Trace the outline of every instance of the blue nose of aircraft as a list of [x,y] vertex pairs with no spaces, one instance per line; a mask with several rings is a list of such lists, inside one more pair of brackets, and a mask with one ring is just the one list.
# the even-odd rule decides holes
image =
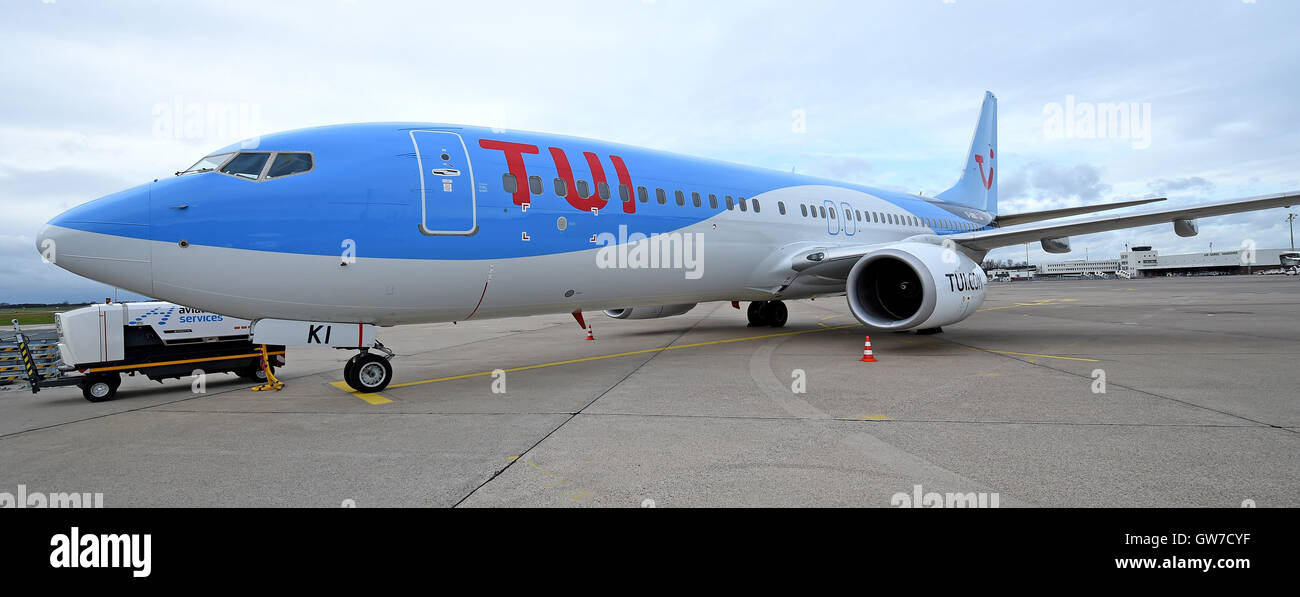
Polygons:
[[64,269],[85,277],[147,296],[153,293],[149,223],[151,185],[146,184],[109,195],[69,209],[48,222],[37,235],[36,248],[45,259]]

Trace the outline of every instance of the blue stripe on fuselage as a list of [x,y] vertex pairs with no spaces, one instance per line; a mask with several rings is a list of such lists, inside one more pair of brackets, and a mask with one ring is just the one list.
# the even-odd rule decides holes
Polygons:
[[[121,222],[122,196],[111,196],[71,209],[50,223],[66,227],[167,242],[298,254],[339,255],[351,240],[358,257],[418,259],[483,259],[524,257],[594,249],[590,236],[627,227],[627,231],[651,234],[674,231],[717,217],[725,209],[725,195],[750,198],[772,190],[801,185],[829,185],[857,190],[882,199],[917,217],[954,221],[969,213],[986,223],[992,217],[963,206],[944,205],[885,190],[574,137],[448,125],[383,123],[318,127],[264,136],[255,147],[230,146],[219,151],[253,150],[312,151],[316,169],[305,174],[257,183],[212,172],[168,178],[147,185],[149,192],[134,195],[149,203],[149,226],[87,227],[87,222]],[[421,219],[420,177],[409,130],[451,131],[461,135],[468,150],[477,188],[478,232],[471,236],[425,236],[417,230]],[[576,179],[586,180],[592,193],[597,192],[584,151],[598,156],[612,195],[598,215],[575,208],[553,192],[556,166],[549,150],[553,146],[564,151]],[[527,175],[542,177],[543,194],[530,196],[530,207],[525,213],[504,189],[501,176],[508,171],[505,152],[480,147],[481,139],[536,145],[538,153],[523,155]],[[619,178],[611,156],[620,156],[630,177],[635,213],[624,213],[618,194]],[[643,204],[636,196],[638,187],[646,187],[650,200]],[[674,191],[685,193],[685,207],[676,205]],[[691,192],[701,193],[702,207],[693,207]],[[709,208],[708,194],[718,196],[719,208]],[[657,188],[665,189],[666,204],[657,203]],[[565,218],[565,230],[559,230],[558,218]],[[527,178],[517,183],[527,189]],[[520,239],[526,230],[531,240]]]

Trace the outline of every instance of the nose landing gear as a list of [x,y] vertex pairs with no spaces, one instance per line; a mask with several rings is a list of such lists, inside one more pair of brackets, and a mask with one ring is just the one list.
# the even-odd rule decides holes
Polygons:
[[774,300],[772,301],[755,301],[750,303],[747,313],[749,327],[769,326],[779,328],[786,324],[788,317],[788,311],[782,300]]
[[344,367],[344,381],[356,391],[364,393],[375,393],[383,390],[390,384],[393,374],[393,369],[389,360],[395,356],[393,352],[387,348],[380,342],[376,341],[373,348],[385,353],[383,356],[371,353],[365,348],[360,349],[360,353],[350,359]]

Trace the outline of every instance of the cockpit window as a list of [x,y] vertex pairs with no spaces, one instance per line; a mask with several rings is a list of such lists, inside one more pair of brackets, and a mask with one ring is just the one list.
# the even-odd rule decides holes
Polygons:
[[278,153],[267,175],[267,178],[276,178],[304,172],[312,169],[313,165],[312,155],[308,153]]
[[231,157],[232,152],[210,155],[203,158],[190,167],[176,173],[178,175],[216,170]]
[[243,151],[245,152],[228,152],[210,155],[205,157],[186,170],[176,172],[176,175],[216,171],[220,173],[248,180],[259,181],[285,177],[310,171],[314,168],[313,154],[306,152]]
[[222,173],[228,174],[252,180],[255,180],[259,178],[268,158],[270,154],[261,152],[249,152],[245,153],[241,153],[229,161],[221,170]]

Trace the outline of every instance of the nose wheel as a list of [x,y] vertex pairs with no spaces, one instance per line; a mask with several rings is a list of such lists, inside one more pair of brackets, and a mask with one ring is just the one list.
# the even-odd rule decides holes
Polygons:
[[747,315],[750,327],[756,327],[767,326],[779,328],[786,324],[788,317],[788,311],[782,300],[774,300],[772,301],[759,301],[751,302],[747,310]]
[[381,391],[387,387],[392,380],[393,369],[389,360],[393,355],[376,342],[376,347],[387,352],[387,357],[368,352],[363,352],[351,358],[344,367],[344,380],[350,387],[359,392],[366,393],[373,393]]

